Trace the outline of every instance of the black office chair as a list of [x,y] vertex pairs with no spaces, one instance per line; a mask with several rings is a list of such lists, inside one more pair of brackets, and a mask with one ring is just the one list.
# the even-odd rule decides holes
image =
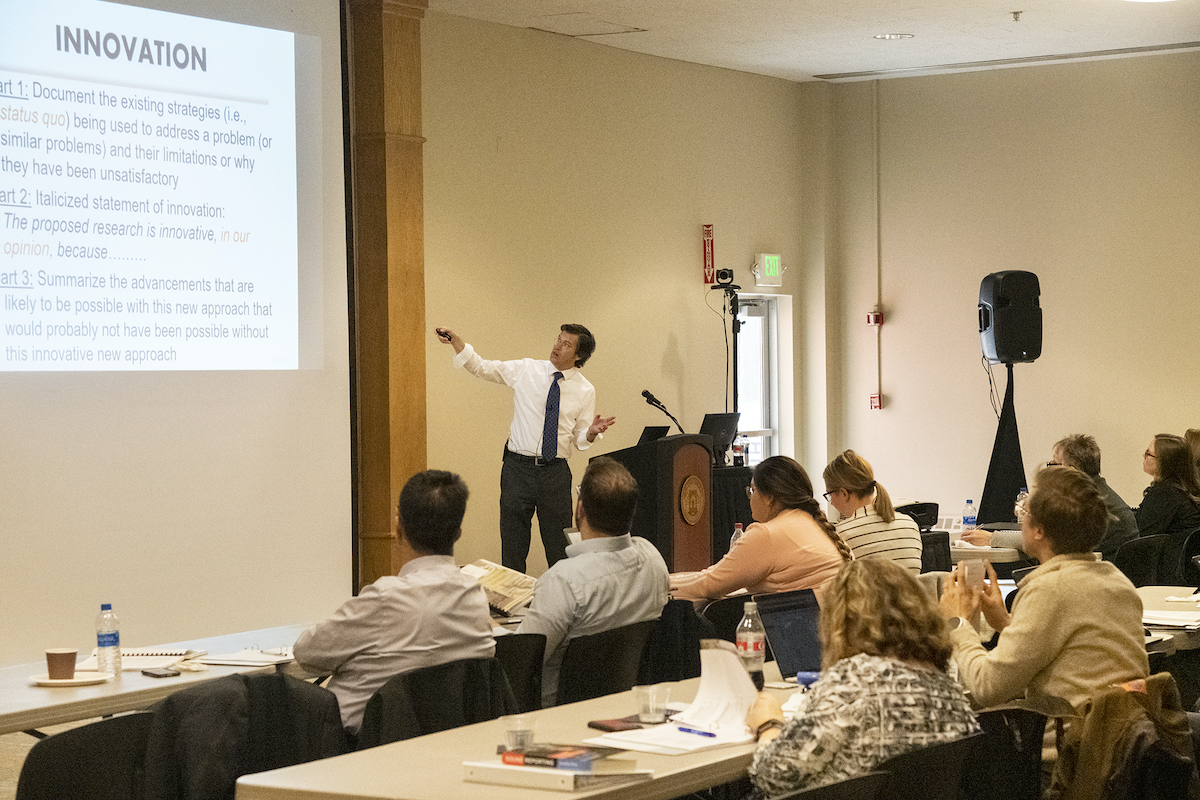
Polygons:
[[921,532],[931,531],[938,521],[939,504],[935,502],[916,502],[896,507],[895,511],[906,515],[913,519]]
[[950,572],[955,568],[951,557],[949,541],[949,532],[936,530],[934,531],[922,531],[920,535],[922,543],[922,573],[938,571]]
[[701,676],[700,656],[701,622],[690,600],[675,599],[668,601],[658,622],[646,642],[637,680],[637,684],[653,684],[683,680]]
[[503,669],[516,702],[518,713],[524,713],[542,708],[542,677],[546,640],[545,634],[522,633],[496,636],[495,657]]
[[958,740],[930,745],[889,759],[878,765],[877,770],[889,773],[889,778],[882,796],[894,800],[958,800],[967,761],[985,738],[986,734],[980,732]]
[[278,672],[259,674],[236,674],[197,683],[172,694],[155,705],[146,747],[145,770],[145,796],[159,800],[190,797],[232,797],[238,776],[298,764],[343,753],[348,748],[336,696],[328,690]]
[[150,712],[137,712],[131,714],[112,717],[59,733],[40,740],[29,752],[20,771],[15,800],[60,800],[64,798],[87,798],[91,800],[134,800],[143,796],[143,766],[147,737],[153,716]]
[[[709,622],[717,637],[736,644],[736,629],[744,615],[744,604],[754,598],[747,594],[742,594],[712,601],[706,605],[701,614],[704,619]],[[765,647],[764,661],[771,661],[775,659],[768,642]]]
[[778,796],[775,800],[873,800],[879,796],[888,779],[888,773],[878,771],[868,773],[840,781],[787,794]]
[[590,699],[629,690],[636,684],[643,653],[647,641],[658,620],[649,620],[586,636],[569,639],[561,664],[556,699],[558,705]]
[[496,658],[458,660],[402,673],[391,678],[369,699],[365,709],[357,744],[359,750],[493,719],[519,710],[503,668]]
[[736,628],[744,614],[744,603],[752,599],[749,594],[723,598],[709,602],[700,613],[711,625],[718,638],[731,642],[736,642]]
[[1163,551],[1171,538],[1167,533],[1134,538],[1122,545],[1114,557],[1113,562],[1129,579],[1137,587],[1149,585],[1158,585],[1159,566]]
[[1035,710],[1022,708],[1008,708],[980,712],[977,717],[985,735],[967,764],[963,782],[966,798],[1005,798],[1009,800],[1039,800],[1042,794],[1041,779],[1042,749],[1047,716]]
[[[1200,559],[1200,528],[1195,528],[1188,533],[1185,539],[1180,562],[1176,567],[1176,573],[1180,581],[1178,585],[1185,586],[1200,587],[1200,570],[1197,566],[1197,559]],[[1177,585],[1173,583],[1167,585]]]

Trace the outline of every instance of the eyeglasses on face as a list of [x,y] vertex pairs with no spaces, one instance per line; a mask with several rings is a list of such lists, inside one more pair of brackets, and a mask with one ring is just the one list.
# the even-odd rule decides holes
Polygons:
[[1157,458],[1156,454],[1152,453],[1148,450],[1144,452],[1144,458]]
[[747,498],[751,498],[756,491],[756,487],[752,484],[745,488],[745,493],[746,491]]

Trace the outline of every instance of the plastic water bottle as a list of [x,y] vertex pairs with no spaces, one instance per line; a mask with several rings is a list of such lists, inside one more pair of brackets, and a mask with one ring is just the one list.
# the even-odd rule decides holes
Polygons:
[[972,500],[968,499],[962,513],[962,527],[965,532],[976,528],[977,514]]
[[736,630],[736,645],[739,657],[757,690],[761,691],[764,686],[763,670],[765,658],[765,648],[766,634],[759,615],[756,602],[748,600],[744,606],[744,615]]
[[728,552],[731,552],[741,539],[744,533],[742,523],[735,523],[733,532],[730,538]]
[[118,617],[113,613],[111,603],[102,603],[101,612],[96,619],[97,647],[97,655],[98,671],[120,678],[121,670],[121,663],[119,625]]
[[1014,512],[1018,522],[1020,522],[1020,515],[1028,510],[1026,506],[1029,496],[1029,494],[1026,487],[1022,487],[1017,495],[1014,506]]

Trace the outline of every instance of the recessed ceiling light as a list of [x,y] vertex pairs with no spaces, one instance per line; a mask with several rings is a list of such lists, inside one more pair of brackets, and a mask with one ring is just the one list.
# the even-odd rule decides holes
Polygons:
[[883,40],[887,40],[908,39],[913,38],[914,34],[902,33],[889,33],[887,34],[877,34],[872,38]]

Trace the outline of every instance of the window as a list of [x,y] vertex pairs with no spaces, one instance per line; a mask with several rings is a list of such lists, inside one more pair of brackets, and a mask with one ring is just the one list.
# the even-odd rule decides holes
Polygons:
[[752,466],[772,455],[778,454],[778,423],[779,393],[777,384],[778,366],[778,305],[775,297],[740,298],[738,318],[741,323],[737,344],[738,354],[738,371],[737,382],[739,419],[739,432],[746,449],[746,465]]

